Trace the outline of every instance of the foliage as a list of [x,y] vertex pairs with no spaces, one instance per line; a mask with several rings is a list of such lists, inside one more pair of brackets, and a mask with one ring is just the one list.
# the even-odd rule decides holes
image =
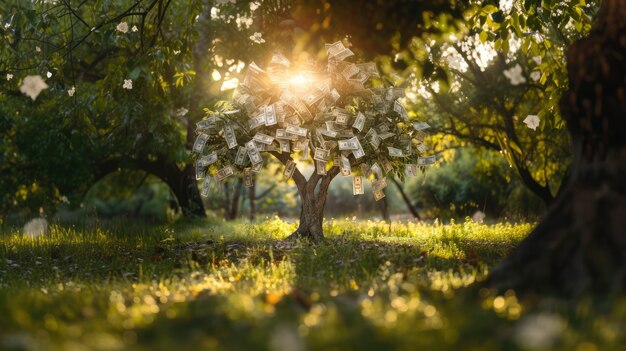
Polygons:
[[451,163],[445,163],[429,172],[424,181],[412,182],[408,183],[408,189],[418,208],[424,209],[427,216],[445,220],[449,218],[463,218],[467,216],[471,216],[478,211],[484,212],[488,218],[524,219],[537,218],[546,210],[542,202],[524,187],[506,162],[496,153],[492,151],[469,148],[455,149]]
[[555,299],[520,300],[511,292],[501,296],[464,288],[478,280],[534,227],[530,224],[484,226],[474,223],[435,225],[375,222],[327,221],[325,230],[330,242],[322,245],[286,245],[275,240],[293,231],[294,225],[273,219],[260,225],[198,222],[194,225],[157,228],[110,223],[102,227],[74,228],[52,227],[49,236],[33,239],[6,228],[0,236],[0,340],[1,349],[67,349],[76,347],[118,349],[283,349],[290,345],[295,349],[396,349],[479,350],[578,349],[619,350],[623,342],[624,302],[620,302],[601,314],[584,301],[575,307]]
[[[3,210],[27,207],[35,209],[42,206],[53,210],[66,196],[78,204],[88,189],[103,176],[120,168],[146,168],[145,163],[158,162],[183,168],[190,160],[187,150],[187,126],[203,115],[198,105],[220,97],[222,83],[237,74],[238,60],[256,52],[258,46],[249,40],[253,10],[247,1],[220,7],[221,15],[212,16],[212,4],[197,0],[181,2],[124,0],[108,2],[32,1],[11,0],[0,3],[0,75],[1,171],[0,190],[3,195],[0,204]],[[29,74],[43,76],[49,87],[34,102],[17,91],[22,79]],[[210,78],[213,67],[223,73],[215,82]],[[195,80],[196,71],[207,75]],[[124,83],[130,79],[132,89]]]

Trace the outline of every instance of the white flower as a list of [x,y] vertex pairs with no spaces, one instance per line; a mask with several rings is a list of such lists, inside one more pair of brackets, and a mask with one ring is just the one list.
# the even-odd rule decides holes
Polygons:
[[116,30],[123,33],[127,33],[129,28],[127,22],[121,22],[116,26]]
[[476,211],[472,216],[472,221],[476,223],[483,223],[484,220],[486,216],[486,214],[479,210],[480,211]]
[[7,73],[6,77],[7,81],[9,81],[14,78],[13,74]]
[[515,65],[515,66],[507,70],[504,70],[503,73],[510,81],[512,85],[518,85],[526,82],[525,78],[522,74],[522,67],[518,64]]
[[513,0],[500,0],[499,3],[499,9],[506,13],[509,13],[513,7]]
[[74,96],[75,92],[76,91],[75,86],[73,86],[67,91],[69,96],[71,97]]
[[7,22],[6,24],[5,22],[4,28],[7,29],[11,27],[11,23]]
[[24,94],[30,97],[33,101],[37,98],[41,91],[48,88],[48,85],[44,81],[41,76],[38,75],[34,76],[29,76],[25,77],[19,90]]
[[174,55],[177,55],[181,53],[181,50],[175,50],[173,51]]
[[527,350],[549,349],[555,346],[558,342],[562,334],[566,327],[566,323],[561,316],[555,314],[541,313],[540,314],[530,315],[518,322],[514,331],[514,339],[521,348]]
[[187,109],[183,107],[176,110],[176,116],[181,117],[185,116],[188,112],[188,109]]
[[124,81],[123,88],[126,89],[131,90],[133,86],[132,85],[133,81],[130,79],[125,79]]
[[135,24],[131,29],[132,32],[138,32],[138,28]]
[[523,122],[527,125],[527,127],[533,130],[536,130],[540,123],[540,121],[537,115],[528,115],[524,120]]
[[252,41],[258,44],[264,43],[266,41],[262,38],[262,34],[259,32],[255,32],[254,34],[249,37]]
[[52,76],[52,74],[49,70],[46,74],[47,78],[51,78]]
[[532,73],[531,71],[530,77],[533,81],[538,82],[541,77],[541,72],[539,71],[533,71]]
[[534,62],[538,65],[540,65],[542,62],[542,57],[540,56],[535,56],[532,58]]
[[41,53],[41,48],[38,46],[37,45],[35,49],[37,53]]

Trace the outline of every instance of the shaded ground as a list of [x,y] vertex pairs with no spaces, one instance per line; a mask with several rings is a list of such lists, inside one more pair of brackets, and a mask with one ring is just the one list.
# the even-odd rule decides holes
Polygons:
[[491,268],[533,228],[530,224],[488,226],[471,223],[451,225],[391,224],[367,221],[327,221],[325,229],[329,241],[315,246],[278,241],[296,228],[275,218],[258,225],[200,222],[190,225],[156,228],[120,225],[82,229],[53,227],[49,235],[34,239],[9,231],[0,235],[0,349],[104,349],[170,350],[175,349],[274,350],[420,349],[435,350],[500,350],[505,349],[618,350],[625,341],[626,302],[612,304],[611,310],[599,312],[586,301],[573,305],[547,298],[518,301],[513,291],[497,297],[484,290],[463,288],[483,279]]

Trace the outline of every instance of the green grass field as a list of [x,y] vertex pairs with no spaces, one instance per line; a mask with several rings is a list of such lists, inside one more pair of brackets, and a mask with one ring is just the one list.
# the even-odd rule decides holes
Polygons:
[[101,225],[93,228],[53,227],[47,235],[36,238],[25,237],[18,231],[5,230],[0,236],[0,350],[191,350],[195,349],[248,350],[570,350],[622,350],[626,340],[626,301],[611,303],[611,308],[598,308],[596,303],[581,301],[575,304],[548,298],[528,298],[520,301],[512,291],[498,296],[478,287],[490,269],[532,230],[532,224],[510,224],[484,225],[472,223],[439,225],[342,220],[328,220],[324,229],[328,239],[324,244],[287,243],[279,241],[296,227],[274,218],[255,225],[204,221],[191,224],[156,227],[133,226],[122,223]]

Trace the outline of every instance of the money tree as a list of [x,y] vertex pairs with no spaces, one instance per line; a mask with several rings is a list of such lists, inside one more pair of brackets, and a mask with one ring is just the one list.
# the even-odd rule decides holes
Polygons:
[[[283,179],[294,179],[301,202],[301,214],[298,228],[289,238],[323,239],[323,215],[329,185],[337,175],[352,177],[354,195],[363,195],[366,180],[371,182],[376,202],[385,196],[383,190],[387,185],[386,176],[397,176],[404,172],[411,177],[436,162],[436,156],[426,154],[430,151],[424,143],[425,131],[430,126],[425,122],[411,121],[400,100],[404,95],[404,89],[385,85],[374,62],[358,63],[351,62],[354,53],[340,42],[326,45],[327,62],[293,63],[281,54],[274,54],[265,70],[254,63],[249,65],[232,101],[218,104],[216,111],[206,109],[206,117],[197,124],[197,136],[193,148],[196,158],[196,178],[203,179],[201,194],[207,197],[214,183],[219,190],[221,183],[236,175],[243,176],[245,186],[251,186],[254,174],[262,169],[266,155],[272,155],[284,165]],[[316,169],[307,179],[298,168],[312,163]]]

